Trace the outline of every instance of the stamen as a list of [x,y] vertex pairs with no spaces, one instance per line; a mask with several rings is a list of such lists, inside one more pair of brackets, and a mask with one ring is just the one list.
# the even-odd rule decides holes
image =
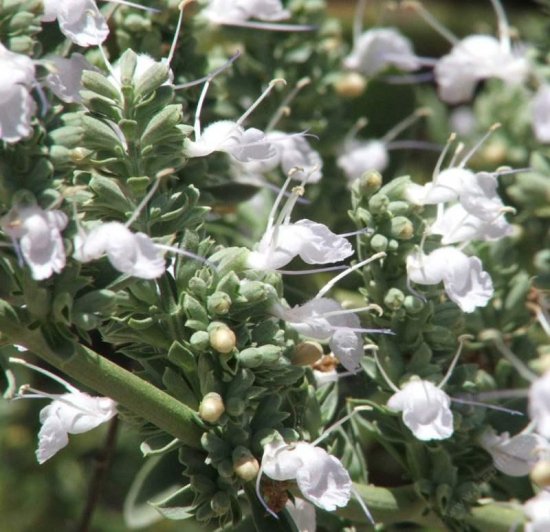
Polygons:
[[36,371],[48,377],[57,382],[67,389],[69,393],[81,393],[78,389],[56,375],[47,370],[41,368],[22,359],[14,357],[9,357],[8,361],[13,364],[18,364],[27,367]]
[[338,421],[336,422],[325,430],[323,432],[318,438],[311,443],[312,446],[317,446],[332,432],[354,416],[357,413],[363,411],[370,411],[374,408],[368,405],[361,405],[353,408],[353,410]]
[[223,65],[215,69],[207,75],[203,77],[193,81],[186,83],[174,86],[175,89],[186,89],[202,83],[212,79],[232,65],[234,61],[240,57],[241,53],[239,49],[235,54],[228,59]]
[[395,139],[400,133],[411,126],[421,118],[427,116],[431,114],[430,110],[426,108],[420,108],[413,112],[413,113],[397,124],[392,128],[380,139],[382,143],[386,144],[391,141]]
[[498,177],[503,176],[512,175],[520,173],[529,172],[533,171],[533,167],[529,167],[519,168],[515,169],[507,167],[503,167],[498,169],[494,172],[492,172],[492,175],[494,175]]
[[179,15],[177,24],[171,46],[170,51],[166,60],[167,64],[170,65],[176,50],[176,46],[179,36],[181,29],[183,18],[184,8],[194,0],[182,0],[178,6],[179,11]]
[[355,487],[352,486],[351,490],[357,501],[361,507],[366,516],[372,524],[373,525],[377,524],[376,523],[366,504],[361,496]]
[[344,139],[344,145],[350,143],[354,141],[359,131],[365,127],[368,123],[368,118],[364,117],[360,117],[354,125],[346,135]]
[[438,144],[426,141],[410,140],[399,140],[390,142],[386,146],[387,151],[396,150],[408,149],[419,150],[423,150],[436,152],[441,153],[442,149],[442,146]]
[[225,25],[237,27],[256,29],[272,31],[293,32],[293,31],[302,32],[314,31],[319,27],[315,25],[286,24],[262,22],[240,22],[232,21],[230,22],[220,22],[221,25]]
[[[528,389],[519,390],[515,389],[514,390],[510,389],[508,390],[498,390],[486,392],[479,392],[475,394],[468,394],[468,397],[475,397],[476,399],[485,400],[515,399],[525,399],[528,395]],[[459,397],[462,398],[462,395]]]
[[354,271],[361,268],[366,265],[372,262],[386,257],[386,252],[379,252],[369,258],[359,262],[356,264],[346,269],[345,271],[338,275],[328,282],[322,287],[314,298],[314,299],[318,299],[324,296],[328,291],[332,289],[335,284],[348,275]]
[[456,397],[451,397],[451,401],[462,404],[466,404],[474,406],[478,406],[497,411],[504,412],[509,414],[514,415],[524,416],[524,413],[516,410],[511,409],[504,407],[493,405],[481,402],[464,399],[454,398]]
[[161,11],[158,9],[146,6],[126,0],[104,0],[110,3],[128,6],[129,7],[131,7],[153,13],[158,13]]
[[200,256],[188,251],[175,247],[167,245],[155,243],[155,248],[166,251],[171,252],[178,255],[187,257],[202,263],[211,268],[212,270],[217,271],[217,267],[210,261],[204,257]]
[[266,511],[277,520],[279,519],[278,515],[274,512],[269,507],[262,496],[260,488],[261,478],[263,474],[263,463],[261,463],[259,471],[256,479],[255,488],[256,494],[260,502]]
[[460,168],[464,168],[467,163],[470,159],[475,153],[486,141],[492,134],[492,133],[502,126],[500,123],[494,123],[488,130],[474,146],[463,158],[458,166]]
[[451,133],[436,163],[432,177],[432,181],[436,181],[437,177],[441,171],[442,164],[451,146],[454,142],[456,138],[456,133]]
[[273,128],[279,121],[283,115],[289,113],[289,105],[294,99],[300,91],[301,89],[305,87],[311,83],[311,79],[308,77],[304,77],[298,81],[296,85],[289,94],[285,97],[276,111],[268,123],[265,129],[266,132],[271,131]]
[[255,102],[251,106],[237,121],[235,125],[240,126],[245,121],[256,108],[271,92],[275,85],[281,83],[286,85],[286,81],[281,78],[276,78],[271,80],[268,86]]
[[492,335],[491,339],[498,351],[502,354],[505,359],[507,359],[523,378],[530,382],[534,382],[539,376],[536,374],[527,367],[524,362],[519,359],[503,341],[499,332],[495,331],[496,334]]
[[428,25],[454,46],[459,43],[459,39],[447,28],[440,22],[418,1],[404,1],[401,6],[405,9],[410,9],[417,13]]
[[459,346],[457,351],[453,358],[453,359],[444,377],[438,386],[439,389],[442,389],[446,384],[450,378],[455,367],[461,354],[465,342],[473,339],[473,336],[466,334],[459,336],[458,340],[459,342]]
[[378,349],[372,349],[376,365],[381,374],[388,385],[395,393],[400,392],[400,390],[393,382],[389,377],[388,375],[382,366],[378,357]]
[[266,234],[271,230],[275,222],[276,213],[286,192],[292,180],[292,175],[290,171],[288,176],[280,190],[279,194],[276,198],[269,215],[267,224],[266,229]]
[[490,0],[494,10],[497,18],[498,32],[500,42],[504,52],[509,53],[511,50],[511,41],[509,24],[504,10],[500,1],[498,0]]
[[9,400],[13,399],[16,393],[16,380],[12,370],[7,368],[3,370],[4,372],[5,378],[7,382],[7,387],[3,394],[3,398]]
[[363,23],[365,15],[366,5],[366,0],[358,0],[356,6],[354,17],[353,32],[353,40],[354,46],[356,42],[357,42],[363,31]]
[[334,271],[340,271],[345,269],[348,267],[345,265],[336,265],[338,266],[333,266],[321,268],[317,268],[305,270],[285,270],[277,269],[276,272],[281,274],[288,275],[299,275],[320,273]]
[[459,142],[455,151],[448,166],[448,168],[452,168],[456,166],[456,162],[458,158],[463,151],[465,147],[464,143],[463,142]]
[[380,318],[383,314],[383,310],[380,306],[375,304],[371,304],[363,307],[356,308],[344,309],[322,313],[321,316],[326,317],[342,315],[353,313],[365,312],[369,312],[374,310],[378,313]]
[[363,234],[367,234],[372,233],[375,231],[371,228],[364,228],[362,229],[346,233],[342,233],[337,236],[339,236],[343,238],[347,238],[353,236],[357,236]]

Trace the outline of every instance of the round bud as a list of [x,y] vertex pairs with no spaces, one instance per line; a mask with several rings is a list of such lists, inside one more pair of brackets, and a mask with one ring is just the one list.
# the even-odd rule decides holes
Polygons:
[[218,491],[211,499],[210,504],[212,511],[217,515],[223,515],[229,511],[231,507],[231,501],[229,496],[226,492],[222,491]]
[[404,304],[405,297],[404,293],[400,290],[395,288],[391,288],[386,294],[384,298],[384,304],[392,310],[396,310],[400,308]]
[[404,307],[408,314],[415,315],[421,312],[425,308],[425,303],[419,298],[411,295],[407,295],[404,300]]
[[501,164],[507,160],[509,150],[505,143],[501,141],[497,140],[489,141],[483,150],[482,155],[485,160],[492,165],[497,165]]
[[381,174],[375,170],[364,172],[359,179],[359,184],[361,191],[365,194],[372,194],[376,192],[381,188],[383,181]]
[[373,251],[378,252],[386,251],[388,244],[388,240],[384,235],[378,234],[374,234],[376,235],[373,235],[370,241],[370,246]]
[[370,198],[368,206],[370,211],[374,214],[380,214],[385,213],[390,202],[389,198],[384,194],[378,193]]
[[208,348],[210,344],[209,338],[209,334],[205,331],[197,331],[193,333],[189,340],[192,347],[200,351],[202,351]]
[[236,343],[236,337],[234,332],[230,328],[223,324],[213,328],[209,332],[209,338],[210,346],[216,351],[223,354],[231,353],[235,349]]
[[224,403],[222,398],[217,392],[210,392],[204,396],[199,406],[199,416],[204,420],[210,423],[216,423],[223,413],[224,413],[225,409]]
[[256,478],[260,468],[259,462],[246,447],[239,446],[234,449],[232,457],[234,472],[238,477],[247,482]]
[[215,292],[207,297],[207,308],[210,313],[214,315],[222,315],[227,314],[231,306],[232,301],[228,294],[221,292]]
[[532,481],[542,488],[550,487],[550,460],[541,460],[535,464],[533,468],[530,473],[530,477]]
[[245,411],[246,405],[245,401],[237,397],[232,397],[227,400],[227,404],[226,406],[228,414],[232,416],[237,416],[241,415]]
[[82,161],[87,158],[90,154],[90,151],[85,149],[85,148],[78,147],[73,149],[70,152],[70,157],[72,161],[72,162],[77,163]]
[[338,79],[335,83],[334,87],[339,96],[346,98],[355,98],[361,95],[365,91],[367,84],[365,77],[358,73],[354,72],[347,72],[338,78]]
[[292,363],[295,365],[308,366],[313,364],[321,358],[323,354],[323,348],[318,342],[312,341],[304,341],[297,344],[292,354]]
[[395,238],[402,240],[407,240],[411,239],[414,235],[414,227],[411,221],[407,218],[403,216],[397,216],[391,220],[391,235]]

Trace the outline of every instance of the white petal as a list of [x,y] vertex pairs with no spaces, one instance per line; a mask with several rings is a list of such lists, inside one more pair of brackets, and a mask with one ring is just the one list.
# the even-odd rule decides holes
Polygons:
[[62,421],[55,416],[45,419],[38,435],[39,443],[36,454],[39,465],[43,463],[49,459],[68,444],[68,435],[64,428]]
[[550,440],[550,371],[548,371],[532,383],[529,392],[529,414],[536,427],[537,432],[546,438]]
[[285,506],[288,512],[291,516],[299,532],[316,532],[317,529],[315,507],[313,505],[298,497],[295,497],[293,502],[289,499]]
[[99,10],[94,0],[63,0],[59,5],[57,13],[57,18],[61,32],[77,45],[85,47],[99,45],[106,39],[109,33],[109,29],[105,19]]
[[262,459],[262,470],[267,476],[274,480],[280,481],[296,479],[297,470],[303,466],[301,455],[296,450],[295,445],[289,445],[281,440],[276,440],[264,446],[264,451]]
[[379,141],[373,140],[365,142],[353,142],[348,146],[344,146],[344,152],[337,158],[337,164],[344,172],[348,180],[354,180],[361,177],[365,172],[374,170],[381,172],[386,169],[389,163],[389,156],[385,144]]
[[329,345],[332,351],[347,371],[356,372],[361,368],[361,360],[364,354],[363,343],[361,335],[351,329],[341,328],[334,332],[330,340]]
[[528,500],[523,506],[526,516],[530,519],[530,523],[526,524],[525,529],[526,532],[547,532],[550,528],[550,492],[546,490],[542,490],[534,497]]
[[44,59],[49,63],[50,74],[45,79],[46,84],[58,98],[67,103],[81,102],[81,98],[79,93],[82,88],[81,79],[84,70],[93,70],[94,67],[79,53],[73,53],[70,59],[66,59],[58,56],[49,56]]

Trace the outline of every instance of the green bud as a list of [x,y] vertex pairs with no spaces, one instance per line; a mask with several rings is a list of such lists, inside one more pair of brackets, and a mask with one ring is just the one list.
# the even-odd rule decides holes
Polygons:
[[371,197],[368,203],[369,209],[372,213],[376,215],[385,213],[390,202],[389,198],[385,195],[379,192]]
[[402,240],[407,240],[411,239],[414,235],[414,227],[411,221],[407,218],[403,216],[397,216],[391,220],[391,235],[395,238]]
[[208,287],[205,281],[198,277],[193,277],[189,280],[188,287],[188,291],[194,295],[200,298],[204,297],[208,291]]
[[280,357],[282,353],[281,347],[269,344],[255,348],[247,348],[236,355],[237,359],[244,367],[250,368],[254,368],[264,364],[270,364],[277,361]]
[[214,322],[216,325],[211,324],[208,328],[209,336],[209,341],[212,348],[219,353],[226,354],[230,353],[235,349],[236,343],[236,337],[234,332],[225,324],[218,322]]
[[228,478],[232,477],[234,473],[233,465],[232,461],[228,459],[223,460],[217,464],[217,467],[218,473],[221,477]]
[[165,107],[151,119],[141,137],[141,145],[146,146],[150,144],[156,144],[163,140],[168,136],[172,136],[175,132],[174,128],[183,120],[182,107],[180,104],[172,104]]
[[147,97],[149,95],[169,79],[169,67],[167,64],[158,62],[153,64],[135,80],[135,93],[136,99]]
[[81,81],[83,87],[113,102],[120,103],[121,97],[120,91],[102,74],[91,70],[83,70]]
[[222,491],[218,491],[211,499],[210,504],[212,511],[217,515],[223,515],[228,512],[231,508],[231,500],[229,496],[226,492]]
[[216,423],[225,411],[224,403],[222,398],[217,392],[210,392],[204,396],[199,406],[199,416],[204,420],[210,423]]
[[230,309],[232,301],[228,294],[218,291],[207,297],[207,308],[209,313],[213,315],[223,315],[228,313]]
[[240,287],[240,295],[244,297],[247,301],[251,302],[255,302],[260,301],[267,299],[270,295],[274,293],[273,287],[265,283],[258,281],[251,281],[246,279],[241,282]]
[[190,484],[194,490],[202,494],[208,494],[216,490],[216,485],[214,481],[205,475],[198,474],[196,475],[190,475]]
[[404,307],[408,314],[413,315],[419,314],[425,308],[425,303],[419,298],[415,296],[411,295],[407,295],[404,300]]
[[260,467],[258,462],[249,449],[243,446],[237,446],[234,450],[232,455],[234,471],[238,477],[247,482],[253,480],[258,474]]
[[118,147],[124,150],[120,139],[113,129],[104,122],[91,116],[82,115],[81,122],[85,134],[87,147],[95,149],[105,149],[111,151]]
[[383,180],[381,174],[377,171],[373,171],[366,172],[359,178],[358,182],[358,186],[362,194],[369,196],[375,193],[381,188]]
[[376,252],[386,251],[387,249],[388,244],[388,240],[384,235],[378,234],[374,234],[376,235],[373,235],[370,241],[370,246],[373,251]]
[[192,347],[199,351],[203,351],[207,349],[210,345],[210,339],[209,334],[205,331],[197,331],[193,333],[189,340]]
[[119,60],[120,72],[120,78],[122,86],[128,86],[133,84],[133,80],[135,71],[137,64],[137,55],[131,49],[127,49],[122,55]]
[[410,204],[404,201],[391,201],[389,205],[388,204],[388,209],[391,214],[395,216],[403,216],[409,214],[410,210]]
[[244,400],[236,397],[232,397],[227,400],[227,413],[232,416],[239,416],[243,414],[246,408],[246,404]]
[[390,239],[388,243],[388,247],[387,250],[391,252],[394,252],[398,250],[399,248],[399,243],[397,240],[391,239]]
[[401,290],[395,288],[391,288],[386,294],[384,298],[384,304],[392,310],[396,310],[400,308],[404,304],[405,296]]

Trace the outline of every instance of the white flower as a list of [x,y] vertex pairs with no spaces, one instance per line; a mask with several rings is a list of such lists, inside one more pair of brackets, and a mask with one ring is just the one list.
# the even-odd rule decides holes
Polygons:
[[289,499],[285,505],[288,512],[291,516],[299,532],[316,532],[317,528],[316,523],[316,518],[315,507],[303,499],[298,497],[294,497],[294,503]]
[[82,262],[88,262],[106,255],[114,268],[123,273],[144,279],[153,279],[162,275],[165,270],[165,261],[158,248],[148,235],[140,232],[134,233],[120,222],[107,222],[96,226],[89,233],[75,237],[75,258]]
[[389,157],[386,143],[378,140],[373,140],[362,142],[355,140],[344,144],[343,153],[337,158],[337,164],[344,172],[347,178],[351,181],[361,177],[366,171],[373,170],[381,172],[386,169],[389,163]]
[[460,194],[464,188],[464,183],[473,177],[474,173],[468,169],[457,167],[451,167],[436,174],[432,182],[427,183],[422,186],[411,182],[406,188],[405,195],[408,201],[417,205],[427,205],[444,203],[458,200]]
[[341,306],[337,301],[327,298],[317,298],[306,303],[292,308],[287,308],[277,303],[272,307],[271,312],[305,337],[328,342],[333,353],[348,371],[355,372],[361,367],[360,362],[364,353],[362,337],[359,331],[361,326],[359,318],[352,312],[343,310]]
[[68,218],[61,210],[45,210],[35,205],[33,206],[16,206],[4,217],[1,224],[4,231],[13,241],[17,252],[30,268],[33,279],[42,280],[51,276],[54,272],[59,273],[65,267],[66,259],[61,231],[67,226]]
[[545,438],[550,439],[550,371],[548,371],[533,382],[529,390],[529,414],[532,420],[535,424],[535,430]]
[[326,225],[303,219],[293,223],[285,223],[268,228],[254,251],[250,252],[247,261],[247,267],[254,269],[266,271],[281,269],[298,255],[305,262],[309,264],[324,264],[342,261],[354,253],[352,246],[346,239],[333,233]]
[[61,32],[75,44],[85,47],[99,45],[107,38],[109,31],[106,20],[99,10],[94,0],[43,0],[44,8],[44,13],[41,20],[48,23],[57,19]]
[[475,240],[483,240],[494,241],[513,234],[513,228],[506,220],[504,214],[498,215],[491,221],[486,221],[466,211],[460,203],[457,203],[452,206],[438,212],[437,218],[430,228],[430,233],[442,236],[441,244],[446,245]]
[[84,70],[93,70],[94,68],[80,53],[73,53],[69,60],[59,56],[48,56],[44,60],[50,73],[45,77],[45,84],[58,98],[67,103],[81,102],[81,98],[79,93],[82,88],[81,79]]
[[93,429],[112,418],[117,413],[116,404],[112,399],[105,397],[94,397],[75,389],[71,392],[56,396],[52,403],[43,408],[40,413],[40,421],[42,425],[38,435],[39,439],[39,444],[36,454],[39,464],[43,463],[68,444],[68,434],[80,434]]
[[327,511],[333,511],[338,507],[346,506],[351,496],[352,482],[349,474],[338,459],[330,455],[323,449],[306,442],[299,442],[288,444],[279,439],[265,446],[262,461],[262,471],[273,480],[282,481],[295,479],[304,498],[319,507]]
[[432,383],[425,380],[411,380],[399,391],[393,394],[386,404],[390,409],[403,412],[403,422],[413,433],[416,438],[423,441],[447,439],[453,434],[453,415],[450,408],[450,399],[448,395]]
[[476,129],[477,119],[471,106],[462,105],[452,110],[449,116],[450,130],[455,132],[462,137],[470,136]]
[[532,123],[535,136],[540,143],[550,143],[550,84],[542,84],[535,95],[532,102]]
[[500,471],[510,476],[522,476],[527,475],[538,460],[538,453],[549,444],[540,436],[536,434],[522,433],[510,437],[508,432],[497,434],[493,429],[489,427],[483,433],[480,438],[480,444],[492,457],[494,462],[494,466]]
[[34,66],[32,60],[27,56],[11,52],[0,43],[0,70],[3,74],[0,79],[0,139],[10,143],[16,142],[22,138],[29,136],[31,132],[30,121],[36,109],[36,105],[29,92],[34,82]]
[[38,435],[39,443],[36,453],[39,464],[44,463],[69,443],[68,434],[78,434],[86,432],[109,420],[117,414],[116,402],[107,397],[96,397],[80,391],[61,378],[46,370],[18,358],[9,358],[10,363],[19,364],[32,369],[63,385],[67,392],[62,394],[50,394],[38,391],[28,385],[21,386],[15,399],[28,398],[49,399],[53,401],[40,411],[40,421],[42,425]]
[[482,270],[482,262],[476,257],[468,257],[461,251],[452,247],[442,247],[426,255],[420,251],[412,252],[407,258],[407,273],[410,281],[420,284],[431,285],[443,282],[445,290],[450,299],[456,303],[465,313],[473,312],[476,307],[482,307],[486,305],[493,294],[493,287],[491,279],[488,273]]
[[529,518],[530,522],[525,525],[525,532],[547,532],[550,528],[550,491],[543,490],[534,497],[528,500],[523,507],[525,515]]
[[451,52],[440,59],[434,69],[435,77],[438,84],[439,94],[443,101],[453,104],[468,101],[472,98],[477,83],[482,80],[490,78],[498,78],[509,84],[520,84],[524,82],[529,72],[529,64],[523,53],[517,51],[510,48],[508,40],[505,42],[494,37],[486,35],[472,35],[460,41],[452,48]]
[[390,66],[394,66],[404,71],[414,71],[420,67],[419,61],[415,55],[410,41],[394,28],[376,28],[364,32],[354,43],[352,51],[344,60],[344,66],[349,69],[357,71],[367,76],[373,76],[384,70]]
[[280,21],[290,18],[290,12],[284,9],[280,0],[209,0],[207,5],[200,14],[213,24],[238,24],[243,23],[252,18],[264,21]]

